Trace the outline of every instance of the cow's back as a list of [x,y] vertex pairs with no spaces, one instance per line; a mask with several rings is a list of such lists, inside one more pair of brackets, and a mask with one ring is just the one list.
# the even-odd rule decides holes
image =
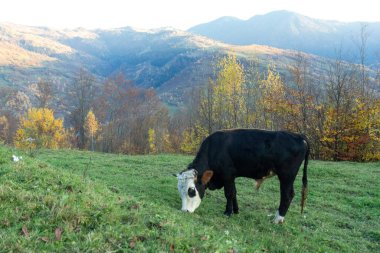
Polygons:
[[297,134],[281,131],[270,131],[254,129],[235,129],[231,130],[224,130],[218,131],[207,137],[202,145],[207,145],[208,161],[209,168],[213,170],[218,174],[223,174],[227,176],[239,177],[240,176],[255,178],[261,178],[267,175],[272,171],[276,172],[277,168],[284,164],[288,164],[297,157],[303,157],[305,150],[302,136]]

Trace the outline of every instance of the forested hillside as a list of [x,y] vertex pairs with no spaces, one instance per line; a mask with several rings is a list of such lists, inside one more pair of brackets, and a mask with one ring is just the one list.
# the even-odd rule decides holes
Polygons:
[[28,149],[71,147],[108,152],[135,154],[170,152],[194,153],[207,135],[217,130],[227,128],[259,128],[300,132],[307,135],[312,145],[312,156],[318,159],[368,161],[380,159],[379,99],[380,81],[379,68],[366,66],[366,37],[359,37],[358,60],[361,64],[352,64],[343,60],[343,52],[337,52],[336,59],[327,59],[295,51],[290,51],[263,46],[232,46],[177,30],[167,29],[140,31],[129,28],[106,30],[56,30],[5,24],[1,28],[2,53],[1,75],[3,80],[0,90],[0,137],[3,142]]

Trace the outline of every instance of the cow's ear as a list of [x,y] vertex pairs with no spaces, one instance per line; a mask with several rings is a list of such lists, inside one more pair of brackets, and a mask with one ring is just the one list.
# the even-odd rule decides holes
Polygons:
[[203,173],[202,177],[201,182],[202,180],[202,185],[206,185],[209,182],[213,175],[213,171],[211,170],[207,170]]

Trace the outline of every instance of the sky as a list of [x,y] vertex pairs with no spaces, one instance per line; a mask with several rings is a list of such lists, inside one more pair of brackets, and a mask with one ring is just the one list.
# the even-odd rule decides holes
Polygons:
[[126,0],[108,0],[104,1],[92,0],[2,0],[0,6],[0,22],[6,22],[34,26],[45,26],[55,28],[71,28],[82,27],[91,29],[100,28],[115,28],[129,26],[137,28],[146,29],[165,27],[172,27],[184,30],[196,25],[208,22],[223,16],[233,16],[245,20],[255,15],[262,15],[272,11],[285,10],[296,12],[313,18],[335,20],[346,22],[357,21],[380,21],[378,0],[362,0],[358,1],[348,0],[242,0]]

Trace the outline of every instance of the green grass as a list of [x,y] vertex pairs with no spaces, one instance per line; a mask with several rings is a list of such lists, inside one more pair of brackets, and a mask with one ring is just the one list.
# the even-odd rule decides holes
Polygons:
[[[296,195],[286,217],[286,222],[280,226],[270,223],[279,204],[279,183],[275,177],[264,182],[259,192],[254,191],[254,181],[241,178],[237,179],[237,185],[240,214],[227,218],[223,216],[225,201],[223,191],[209,191],[201,205],[194,214],[180,212],[181,203],[176,187],[176,178],[170,175],[181,170],[192,160],[192,156],[170,155],[140,156],[129,156],[62,150],[41,150],[35,158],[25,157],[22,162],[14,163],[9,160],[13,153],[22,154],[18,151],[0,146],[0,252],[199,252],[295,252],[380,252],[380,163],[361,163],[311,161],[309,168],[309,193],[304,214],[300,215],[301,172],[295,183]],[[59,241],[54,233],[58,227],[63,232]],[[23,227],[28,229],[27,237],[22,231]]]

